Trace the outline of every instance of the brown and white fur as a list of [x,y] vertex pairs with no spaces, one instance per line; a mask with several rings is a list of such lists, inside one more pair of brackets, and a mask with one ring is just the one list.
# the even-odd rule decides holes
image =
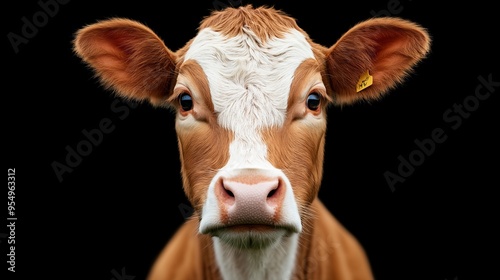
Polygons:
[[[139,22],[123,18],[107,19],[84,27],[75,34],[74,47],[76,54],[92,68],[104,85],[124,98],[150,101],[153,105],[173,108],[175,115],[184,191],[196,212],[178,231],[159,256],[148,276],[148,280],[173,279],[373,279],[370,263],[361,245],[330,213],[317,197],[322,177],[326,124],[326,110],[329,105],[339,106],[377,99],[403,81],[430,49],[430,38],[426,30],[417,24],[400,18],[374,18],[358,23],[349,30],[332,46],[326,47],[312,41],[291,16],[273,8],[247,6],[214,12],[202,21],[196,36],[178,51],[171,51],[152,30]],[[357,82],[367,70],[373,77],[373,85],[356,93]]]

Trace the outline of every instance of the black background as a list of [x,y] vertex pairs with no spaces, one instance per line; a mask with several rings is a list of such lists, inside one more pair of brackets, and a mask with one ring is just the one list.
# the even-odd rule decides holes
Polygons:
[[[0,228],[1,270],[12,279],[29,279],[84,279],[112,279],[123,273],[143,280],[157,255],[184,219],[183,210],[189,210],[180,182],[178,153],[172,112],[145,104],[126,105],[101,87],[91,73],[71,51],[71,41],[75,31],[87,24],[110,17],[126,17],[141,21],[153,29],[173,51],[195,36],[199,21],[216,7],[213,1],[106,1],[73,1],[64,4],[15,52],[8,38],[10,32],[21,35],[24,17],[32,21],[33,15],[42,9],[36,1],[9,2],[3,3],[2,46],[4,127],[3,131],[4,169],[16,168],[16,273],[8,273],[6,259],[8,252],[6,220]],[[319,197],[339,220],[360,240],[368,254],[376,279],[489,279],[498,277],[498,197],[495,192],[498,187],[498,86],[454,131],[442,115],[454,105],[472,99],[479,83],[478,76],[500,81],[497,38],[499,33],[496,8],[482,2],[438,4],[414,0],[339,1],[328,4],[317,1],[242,1],[246,4],[275,6],[296,18],[300,26],[317,42],[329,46],[356,23],[382,10],[416,22],[427,28],[433,39],[432,51],[403,84],[377,103],[329,109],[324,181]],[[413,141],[429,138],[435,128],[443,128],[447,137],[404,182],[395,184],[393,192],[383,176],[386,170],[397,174],[400,154],[405,159],[418,148]],[[115,130],[104,135],[100,143],[59,181],[52,167],[53,162],[66,163],[67,147],[75,148],[86,138],[82,132],[99,128],[99,123],[108,117]],[[3,188],[3,201],[2,218],[7,214],[7,188]]]

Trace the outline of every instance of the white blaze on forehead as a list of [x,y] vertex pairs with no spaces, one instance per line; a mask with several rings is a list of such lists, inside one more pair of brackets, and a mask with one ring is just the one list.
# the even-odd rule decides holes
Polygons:
[[297,30],[292,29],[281,38],[270,38],[263,43],[250,29],[244,27],[242,33],[234,37],[227,37],[209,28],[205,28],[197,34],[185,56],[185,60],[193,59],[200,65],[207,77],[215,112],[218,116],[218,121],[221,126],[233,132],[235,138],[230,149],[231,158],[228,164],[234,166],[235,157],[239,158],[239,164],[259,164],[264,163],[267,149],[260,136],[259,131],[264,128],[282,126],[285,119],[290,86],[296,69],[305,59],[314,58],[312,50],[304,35]]

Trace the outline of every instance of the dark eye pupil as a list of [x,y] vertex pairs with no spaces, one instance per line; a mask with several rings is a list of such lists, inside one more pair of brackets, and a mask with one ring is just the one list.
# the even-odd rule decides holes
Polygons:
[[307,105],[308,109],[312,110],[314,111],[318,109],[320,105],[320,98],[319,94],[315,93],[311,93],[307,98]]
[[190,111],[193,107],[193,103],[192,98],[189,94],[185,93],[184,93],[180,95],[179,100],[180,105],[182,109],[182,110],[186,111]]

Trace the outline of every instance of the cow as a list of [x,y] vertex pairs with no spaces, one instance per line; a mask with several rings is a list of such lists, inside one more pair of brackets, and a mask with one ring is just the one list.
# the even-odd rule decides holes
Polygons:
[[86,25],[76,31],[73,40],[73,51],[99,80],[103,88],[125,99],[147,102],[156,108],[165,108],[174,114],[183,189],[195,212],[176,232],[159,254],[148,272],[148,280],[195,279],[296,279],[361,280],[374,279],[371,263],[361,242],[338,221],[318,197],[323,171],[327,110],[330,106],[349,106],[361,102],[377,101],[405,81],[430,51],[431,38],[427,29],[412,21],[398,17],[374,17],[355,23],[330,47],[313,41],[292,16],[274,7],[245,5],[212,12],[202,20],[195,36],[175,52],[167,47],[159,36],[143,23],[127,18],[109,18]]

